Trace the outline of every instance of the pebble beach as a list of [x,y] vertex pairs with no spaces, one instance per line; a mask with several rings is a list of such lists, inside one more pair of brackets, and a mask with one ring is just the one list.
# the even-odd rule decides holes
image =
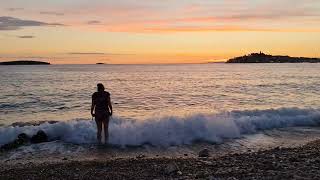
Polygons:
[[169,157],[156,157],[140,156],[128,158],[119,158],[99,159],[76,161],[65,158],[52,162],[43,161],[39,162],[32,161],[28,162],[24,161],[6,162],[0,162],[0,179],[320,179],[320,140],[316,140],[302,146],[293,148],[283,148],[277,147],[272,149],[261,151],[236,154],[238,153],[229,154],[218,157],[202,157],[187,157],[189,156],[171,158]]

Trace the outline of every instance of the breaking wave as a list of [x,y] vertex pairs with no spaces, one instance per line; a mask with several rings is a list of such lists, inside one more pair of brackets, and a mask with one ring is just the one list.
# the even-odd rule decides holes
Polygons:
[[[110,122],[110,143],[115,145],[128,146],[128,145],[137,146],[145,144],[151,144],[157,146],[167,146],[174,145],[191,144],[196,141],[204,141],[214,143],[219,143],[226,139],[238,138],[246,134],[252,134],[262,130],[298,126],[318,126],[320,122],[320,110],[316,109],[282,108],[278,109],[238,111],[224,112],[216,114],[194,114],[190,116],[182,117],[176,117],[172,116],[147,119],[143,121],[139,120],[125,120],[115,116]],[[40,129],[45,131],[51,140],[59,139],[63,141],[77,144],[96,143],[96,129],[95,122],[90,120],[72,120],[65,122],[59,122],[53,123],[47,122],[36,125],[29,125],[21,127],[15,126],[0,127],[0,146],[12,141],[21,133],[25,133],[29,135],[33,135]]]

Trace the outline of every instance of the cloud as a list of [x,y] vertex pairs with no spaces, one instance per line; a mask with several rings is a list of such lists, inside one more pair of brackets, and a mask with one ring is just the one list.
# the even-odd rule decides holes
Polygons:
[[[281,31],[281,29],[269,28],[257,28],[245,26],[234,26],[226,25],[208,26],[210,25],[205,26],[189,25],[191,26],[184,25],[186,26],[163,26],[149,27],[145,26],[143,27],[137,26],[133,27],[127,26],[108,27],[105,31],[112,32],[124,32],[145,33],[166,33],[187,32],[201,32],[226,31],[233,32],[238,31],[236,32],[245,31]],[[303,29],[299,30],[302,31],[307,31],[309,30]]]
[[39,21],[31,20],[25,20],[13,17],[5,16],[1,16],[0,19],[0,31],[9,30],[18,30],[24,27],[28,27],[43,26],[63,26],[63,24],[55,23],[48,23]]
[[107,53],[93,52],[71,52],[66,54],[73,55],[104,55]]
[[93,20],[91,21],[87,21],[87,24],[92,25],[101,24],[101,22],[99,21]]
[[24,36],[17,36],[18,38],[27,39],[35,38],[35,36],[26,35]]
[[[202,29],[205,31],[257,31],[280,31],[284,30],[297,31],[319,31],[320,25],[314,25],[320,21],[320,2],[316,0],[283,0],[279,1],[271,0],[262,0],[258,1],[244,0],[229,0],[221,1],[211,0],[170,1],[170,6],[168,6],[168,1],[131,1],[127,0],[121,3],[113,2],[96,1],[91,4],[85,4],[86,8],[80,9],[82,15],[93,17],[109,17],[102,20],[104,22],[98,26],[92,27],[99,31],[116,32],[150,32],[154,32],[199,31]],[[92,23],[86,22],[84,25],[98,24],[93,21]]]
[[0,59],[47,59],[50,57],[38,56],[16,56],[12,55],[14,56],[6,55],[0,55]]
[[41,11],[40,14],[47,15],[52,15],[59,16],[63,16],[64,14],[65,13],[51,11]]
[[[43,9],[40,14],[46,15],[61,16],[65,15],[62,21],[76,28],[80,26],[92,30],[111,32],[135,32],[142,33],[147,32],[152,33],[152,32],[201,31],[202,28],[205,31],[239,31],[251,30],[274,31],[283,30],[300,31],[303,27],[304,31],[318,31],[320,16],[320,0],[283,0],[279,1],[273,0],[261,0],[257,1],[249,0],[226,0],[222,1],[214,0],[182,0],[172,1],[166,0],[160,1],[152,0],[148,1],[116,0],[101,1],[99,0],[86,1],[82,0],[76,3],[69,2],[67,3],[38,1]],[[3,28],[0,19],[0,30],[9,29],[10,27]],[[42,22],[41,26],[47,26],[49,23]],[[10,5],[14,7],[28,7],[19,5]],[[34,12],[39,16],[39,11]],[[15,27],[10,28],[21,28],[21,26]],[[65,14],[61,12],[69,12]]]
[[7,8],[8,11],[19,11],[24,10],[24,8]]
[[120,56],[125,55],[123,56],[128,55],[134,55],[136,54],[124,53],[111,53],[95,52],[70,52],[65,54],[72,55],[90,55],[88,56],[94,55],[109,56]]
[[[50,58],[50,60],[63,59],[68,59],[69,61],[70,56],[62,56],[55,54],[53,54],[45,56],[29,55],[20,55],[18,56],[14,54],[0,54],[0,60],[4,60],[17,59],[23,60],[28,59],[45,59],[49,60]],[[77,58],[81,58],[80,56]],[[77,57],[72,57],[75,58]]]
[[35,38],[35,36],[29,35],[24,35],[22,36],[16,36],[19,38],[26,39]]

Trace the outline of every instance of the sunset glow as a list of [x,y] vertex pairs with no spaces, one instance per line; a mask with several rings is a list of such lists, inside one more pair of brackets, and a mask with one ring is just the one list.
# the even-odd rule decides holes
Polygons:
[[54,64],[89,64],[100,62],[116,64],[153,63],[203,63],[214,61],[223,61],[232,57],[262,51],[269,54],[314,57],[320,57],[319,47],[320,43],[320,1],[310,0],[261,0],[257,1],[251,0],[189,0],[162,1],[152,0],[145,1],[123,0],[108,0],[104,1],[98,0],[57,0],[53,1],[25,0],[11,0],[1,2],[0,13],[0,61],[22,59],[35,59],[46,60]]

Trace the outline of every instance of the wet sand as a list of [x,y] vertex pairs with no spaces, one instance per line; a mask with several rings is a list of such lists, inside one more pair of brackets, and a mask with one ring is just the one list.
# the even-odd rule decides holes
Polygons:
[[185,156],[173,158],[140,156],[128,158],[112,158],[100,160],[95,159],[78,161],[66,159],[60,159],[56,161],[45,162],[0,162],[0,179],[170,179],[174,178],[179,179],[271,179],[320,179],[320,140],[317,140],[300,147],[290,148],[276,148],[268,150],[249,153],[234,154],[230,154],[219,157],[202,158]]

